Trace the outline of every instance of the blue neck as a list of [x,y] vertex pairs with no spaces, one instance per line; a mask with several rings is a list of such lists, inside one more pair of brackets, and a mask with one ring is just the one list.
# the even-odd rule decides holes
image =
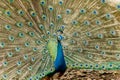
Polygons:
[[65,71],[66,69],[66,65],[63,52],[62,46],[60,41],[58,40],[57,52],[57,56],[55,62],[54,61],[55,70],[59,72],[60,71]]

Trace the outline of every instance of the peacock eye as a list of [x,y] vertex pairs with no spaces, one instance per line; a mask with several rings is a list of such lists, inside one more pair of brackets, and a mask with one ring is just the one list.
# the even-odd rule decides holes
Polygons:
[[41,23],[39,26],[39,29],[44,30],[44,27]]
[[101,51],[100,54],[104,56],[106,53],[105,51]]
[[70,40],[70,44],[74,44],[75,42],[75,40]]
[[51,6],[48,7],[49,11],[53,11],[55,9]]
[[120,69],[120,65],[118,65],[117,68]]
[[35,52],[39,49],[35,47],[33,49],[34,53]]
[[21,39],[22,38],[25,36],[24,33],[20,32],[19,31],[18,35]]
[[114,30],[110,30],[110,34],[114,36],[116,35],[116,31]]
[[18,14],[22,16],[24,15],[24,11],[22,10],[18,10]]
[[88,41],[87,40],[83,40],[83,43],[86,47],[88,45]]
[[33,57],[31,59],[33,63],[35,60],[35,58]]
[[41,2],[42,5],[46,4],[44,3],[46,2]]
[[3,48],[5,47],[5,43],[4,42],[0,42],[0,47]]
[[82,14],[86,13],[86,10],[85,9],[81,9],[80,12]]
[[65,25],[63,25],[59,28],[62,30],[66,29],[65,28]]
[[60,15],[61,14],[57,15],[57,19],[59,20],[63,17]]
[[33,32],[29,32],[29,36],[34,37],[35,35],[35,33]]
[[93,58],[93,55],[92,54],[88,54],[88,58],[91,59]]
[[93,10],[92,12],[95,16],[96,15],[98,14],[97,10]]
[[116,55],[115,53],[115,57],[118,61],[120,58],[120,54],[118,52]]
[[95,49],[99,50],[100,47],[97,45],[96,44]]
[[106,0],[101,0],[101,3],[106,3]]
[[45,73],[42,73],[42,76],[45,76]]
[[58,35],[55,33],[53,33],[53,36],[56,37]]
[[30,72],[32,70],[32,66],[29,66],[28,69]]
[[5,79],[6,80],[7,78],[7,74],[3,74],[2,76],[4,80]]
[[103,34],[98,34],[98,38],[102,39],[103,38]]
[[28,59],[28,55],[26,54],[23,56],[24,60],[27,60]]
[[88,25],[86,26],[90,25],[90,22],[87,20],[85,20],[84,23],[84,25]]
[[71,12],[70,8],[69,10],[68,8],[66,11],[66,14],[70,14]]
[[5,25],[5,29],[7,30],[11,30],[11,26],[9,25]]
[[94,66],[90,65],[90,69],[91,68]]
[[46,20],[47,16],[46,15],[42,15],[42,19],[45,20]]
[[111,64],[108,65],[111,67],[113,67],[113,65]]
[[51,28],[54,28],[54,23],[51,22],[50,25]]
[[102,69],[105,69],[105,66],[103,64]]
[[86,69],[88,66],[88,64],[85,64]]
[[119,11],[120,8],[120,5],[119,3],[116,7]]
[[25,47],[29,47],[30,45],[30,43],[28,42],[26,42],[24,43]]
[[97,25],[101,25],[101,21],[97,20],[95,21]]
[[111,19],[111,15],[112,14],[108,13],[105,15],[106,19]]
[[113,45],[113,41],[110,41],[109,39],[108,44],[109,45]]
[[12,57],[13,55],[13,53],[11,52],[9,52],[7,53],[8,57]]
[[99,66],[100,65],[96,64],[95,67],[98,68]]
[[35,41],[37,45],[40,45],[41,43],[41,41],[39,40],[37,40]]
[[76,32],[74,32],[73,35],[73,37],[78,37],[78,33]]
[[7,0],[11,3],[13,3],[15,1],[13,0]]
[[18,61],[17,64],[19,66],[21,66],[22,62],[20,61]]
[[12,35],[8,36],[8,38],[10,41],[14,41],[15,40],[14,36],[10,36]]
[[62,5],[63,4],[63,0],[59,0],[59,5]]
[[80,67],[84,66],[82,65],[84,64],[80,64]]
[[22,72],[21,70],[17,70],[16,73],[20,75]]
[[15,47],[15,51],[18,52],[22,49],[19,47]]
[[44,35],[42,35],[42,39],[46,39],[47,37]]
[[81,52],[79,53],[83,52],[83,49],[82,48],[78,48],[78,52]]
[[42,77],[41,73],[39,76]]
[[40,1],[40,5],[43,5],[41,6],[45,5],[46,1],[45,3],[45,0],[42,0]]
[[73,25],[77,25],[78,23],[78,21],[74,20],[72,22]]
[[31,78],[30,76],[29,80],[33,80],[32,76]]
[[33,23],[32,22],[28,22],[28,26],[31,27],[33,27]]
[[47,31],[48,36],[50,33],[50,31]]
[[35,17],[37,15],[35,11],[31,11],[30,13],[32,17]]
[[20,28],[23,27],[23,23],[22,22],[18,22],[17,21],[16,26]]
[[38,78],[40,77],[36,76],[36,80],[40,79]]
[[4,60],[3,65],[5,68],[8,64],[8,62],[6,61],[5,62]]
[[6,10],[5,13],[5,15],[10,16],[11,16],[11,14],[10,10]]
[[86,32],[86,35],[89,37],[93,35],[89,32]]

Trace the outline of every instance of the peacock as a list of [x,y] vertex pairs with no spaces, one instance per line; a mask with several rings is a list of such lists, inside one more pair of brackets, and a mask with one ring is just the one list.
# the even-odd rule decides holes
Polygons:
[[0,80],[40,80],[46,76],[51,76],[58,72],[63,74],[67,68],[73,68],[89,70],[120,70],[120,13],[120,1],[118,0],[62,0],[0,0]]

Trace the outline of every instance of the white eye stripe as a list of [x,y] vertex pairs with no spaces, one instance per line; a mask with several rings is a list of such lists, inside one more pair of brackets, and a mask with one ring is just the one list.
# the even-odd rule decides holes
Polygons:
[[62,40],[63,38],[63,36],[62,35],[58,35],[58,40]]

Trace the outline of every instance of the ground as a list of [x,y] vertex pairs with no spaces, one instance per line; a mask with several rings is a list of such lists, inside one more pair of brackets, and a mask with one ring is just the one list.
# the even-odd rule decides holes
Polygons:
[[114,70],[116,71],[107,71],[103,70],[99,71],[89,70],[85,70],[71,69],[67,69],[65,73],[60,77],[58,79],[57,75],[58,77],[58,74],[56,74],[50,79],[44,79],[47,80],[120,80],[120,71]]

